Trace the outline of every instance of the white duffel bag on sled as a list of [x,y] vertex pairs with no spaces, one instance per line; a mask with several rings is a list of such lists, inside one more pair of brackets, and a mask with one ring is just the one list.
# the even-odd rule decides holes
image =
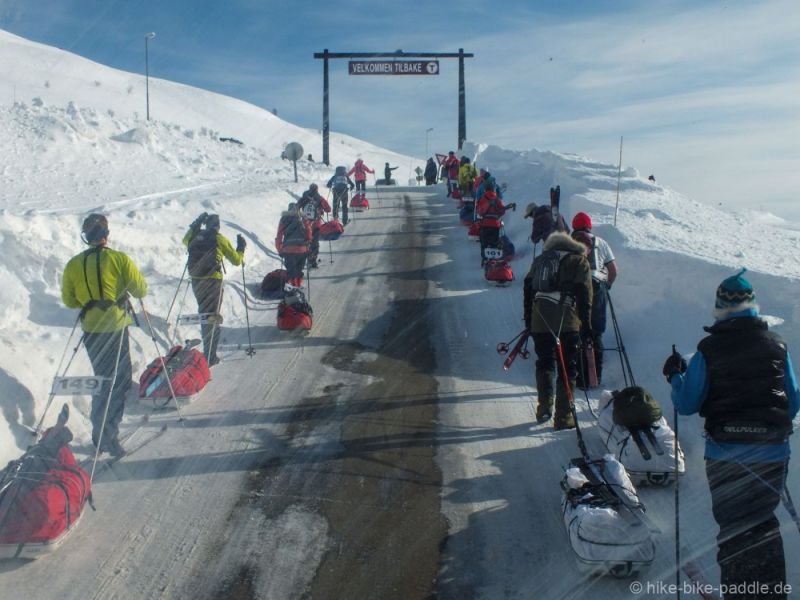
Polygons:
[[586,572],[601,574],[610,574],[616,577],[627,577],[645,570],[653,561],[656,549],[651,535],[656,531],[644,514],[644,508],[633,485],[624,468],[612,455],[608,454],[601,460],[589,461],[582,458],[572,459],[561,483],[563,493],[562,504],[563,518],[572,548],[580,566]]
[[[626,427],[617,423],[614,417],[615,395],[621,392],[614,392],[601,401],[601,406],[598,416],[598,424],[605,446],[625,468],[629,476],[636,485],[647,484],[662,486],[671,483],[675,478],[675,434],[663,416],[642,427]],[[683,452],[678,445],[678,474],[683,474],[685,469]]]

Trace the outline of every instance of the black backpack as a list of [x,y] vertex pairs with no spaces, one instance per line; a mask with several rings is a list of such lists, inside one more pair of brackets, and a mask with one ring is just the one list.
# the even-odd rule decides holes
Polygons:
[[568,252],[550,249],[543,252],[534,259],[529,275],[526,279],[530,281],[530,289],[534,292],[541,292],[548,293],[559,292],[560,288],[558,280],[558,272],[561,260]]
[[282,246],[293,245],[303,245],[308,243],[306,236],[306,229],[302,219],[299,215],[289,215],[291,216],[284,217],[286,225],[283,233]]
[[214,229],[202,229],[193,235],[188,246],[188,271],[192,277],[207,277],[220,272],[222,267],[221,262],[217,258],[217,231]]

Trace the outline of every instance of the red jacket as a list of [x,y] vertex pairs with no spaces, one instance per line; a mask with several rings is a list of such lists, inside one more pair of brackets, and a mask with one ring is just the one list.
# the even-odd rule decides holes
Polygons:
[[460,162],[458,158],[454,156],[449,156],[445,163],[444,163],[447,169],[449,179],[454,180],[458,180],[458,173],[460,166]]
[[501,218],[506,213],[506,208],[501,199],[497,197],[496,193],[492,191],[486,191],[478,201],[477,206],[477,213],[481,218],[481,227],[501,228],[502,224]]
[[356,181],[366,181],[366,173],[374,174],[374,170],[371,169],[365,165],[360,158],[351,169],[348,173],[348,176],[353,175]]
[[276,251],[280,254],[304,254],[308,252],[309,248],[309,243],[312,239],[312,233],[310,222],[294,212],[284,212],[280,220],[275,242]]

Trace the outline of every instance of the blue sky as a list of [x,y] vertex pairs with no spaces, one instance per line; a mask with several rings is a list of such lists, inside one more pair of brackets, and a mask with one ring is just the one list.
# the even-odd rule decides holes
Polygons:
[[[360,1],[300,2],[257,0],[103,0],[0,0],[0,28],[127,71],[144,72],[144,32],[155,31],[158,36],[150,42],[150,75],[218,91],[279,112],[279,116],[304,127],[321,128],[322,64],[311,56],[326,47],[333,51],[456,51],[460,46],[477,56],[467,60],[467,139],[522,150],[533,148],[581,154],[610,163],[617,162],[620,135],[625,137],[623,162],[692,197],[715,204],[766,209],[800,221],[800,42],[800,4],[796,0],[734,1],[532,1],[435,3],[411,1],[393,4]],[[454,149],[457,133],[457,61],[442,61],[438,77],[348,77],[346,61],[331,62],[331,128],[406,154],[424,155],[426,129],[431,127],[430,152]]]

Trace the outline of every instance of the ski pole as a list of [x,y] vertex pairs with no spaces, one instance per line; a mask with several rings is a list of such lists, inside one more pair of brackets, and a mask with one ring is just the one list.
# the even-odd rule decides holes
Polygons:
[[163,373],[169,389],[171,397],[175,403],[177,412],[179,417],[179,422],[183,423],[184,419],[181,413],[179,403],[173,388],[171,378],[166,367],[166,364],[157,343],[155,332],[148,314],[145,307],[142,298],[139,299],[141,309],[146,323],[150,332],[151,339],[153,342],[161,367]]
[[245,279],[245,266],[243,261],[242,263],[242,271],[243,293],[244,295],[243,300],[245,309],[247,329],[248,339],[248,347],[246,354],[252,358],[256,351],[254,349],[252,345],[250,324],[249,317],[249,313],[247,297],[247,291]]
[[606,286],[605,290],[615,330],[621,356],[621,361],[623,361],[623,375],[624,375],[626,368],[632,385],[636,385],[631,365],[622,338],[613,304],[608,286]]
[[308,259],[306,262],[306,279],[308,291],[308,300],[310,303],[311,299],[311,288],[310,265]]
[[[673,448],[674,454],[675,488],[674,492],[675,512],[675,529],[676,533],[675,544],[675,561],[676,565],[675,570],[676,596],[679,600],[681,596],[681,578],[680,574],[681,568],[680,537],[679,498],[679,444],[678,440],[679,428],[677,407],[673,405],[674,439]],[[675,344],[672,349],[675,351]]]
[[174,295],[167,313],[167,314],[164,320],[168,322],[173,308],[181,287],[187,271],[188,269],[188,259],[185,266]]
[[[31,432],[34,437],[38,437],[41,426],[55,396],[54,390],[52,388],[47,402],[41,417],[34,430]],[[80,320],[80,314],[76,319],[76,320],[68,337],[63,353],[56,371],[57,374],[61,371],[61,367],[66,356],[67,350],[78,324]],[[84,334],[82,334],[78,341],[68,362],[61,376],[65,376],[84,339]]]

